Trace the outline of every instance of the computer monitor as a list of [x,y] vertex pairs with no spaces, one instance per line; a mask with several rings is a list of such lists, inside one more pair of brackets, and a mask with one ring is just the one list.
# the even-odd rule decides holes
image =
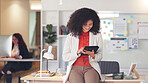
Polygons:
[[12,44],[12,35],[0,35],[0,56],[11,56]]

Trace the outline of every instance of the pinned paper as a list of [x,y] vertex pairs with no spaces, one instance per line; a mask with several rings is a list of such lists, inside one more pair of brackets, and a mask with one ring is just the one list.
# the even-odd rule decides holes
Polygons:
[[106,34],[106,32],[103,32],[103,34]]
[[139,34],[138,32],[138,38],[141,39],[148,39],[148,31],[147,33],[148,29],[148,22],[138,22],[139,26],[139,32],[138,30]]
[[108,24],[111,24],[109,21]]
[[133,34],[134,33],[133,30],[130,30],[130,34]]
[[104,21],[104,24],[106,24],[106,21]]
[[110,32],[113,32],[113,30],[110,30]]
[[134,15],[129,16],[132,18],[134,18]]
[[137,24],[137,28],[139,28],[139,24]]
[[124,17],[123,20],[126,20]]
[[136,36],[130,36],[129,39],[129,49],[137,49],[138,47],[138,37]]
[[112,20],[114,21],[115,19],[113,16]]
[[126,39],[123,40],[126,42],[128,42],[128,40]]
[[116,36],[124,36],[124,34],[116,34]]
[[108,26],[105,26],[105,28],[108,28]]
[[128,18],[127,23],[131,23],[131,20],[129,19]]
[[109,42],[107,41],[109,40],[104,40],[105,43]]
[[125,50],[125,47],[121,47],[121,50]]
[[110,34],[109,32],[108,36],[112,35]]
[[123,32],[126,31],[127,31],[127,20],[124,18],[116,18],[113,23],[114,25],[113,26],[114,34],[118,35],[119,36],[127,36],[127,34]]
[[132,23],[137,24],[137,21],[135,20],[132,21],[134,22]]
[[110,41],[110,46],[112,49],[110,50],[128,50],[128,49],[127,45],[128,47],[128,42],[127,38],[111,38]]
[[114,35],[113,33],[113,37],[116,37],[115,33]]
[[127,31],[124,31],[124,34],[127,34]]

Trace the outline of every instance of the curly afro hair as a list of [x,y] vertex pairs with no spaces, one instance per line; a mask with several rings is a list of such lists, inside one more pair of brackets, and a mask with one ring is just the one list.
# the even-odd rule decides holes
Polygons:
[[67,28],[70,33],[72,33],[72,36],[76,36],[74,37],[80,36],[82,31],[82,27],[88,20],[92,20],[93,22],[93,26],[90,30],[90,32],[91,32],[95,35],[100,32],[100,20],[98,14],[97,16],[97,12],[91,9],[87,8],[82,8],[77,10],[73,13],[71,14],[73,15],[71,15],[67,25]]

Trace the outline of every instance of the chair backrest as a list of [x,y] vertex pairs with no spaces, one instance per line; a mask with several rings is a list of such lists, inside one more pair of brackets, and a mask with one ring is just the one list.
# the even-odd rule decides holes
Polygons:
[[99,63],[101,70],[101,74],[113,74],[121,72],[120,71],[119,63],[116,61],[100,61]]

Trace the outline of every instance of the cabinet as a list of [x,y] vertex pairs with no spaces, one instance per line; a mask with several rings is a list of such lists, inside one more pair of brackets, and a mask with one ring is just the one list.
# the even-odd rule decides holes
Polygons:
[[63,63],[62,57],[62,53],[65,40],[66,36],[66,34],[62,35],[64,34],[61,34],[61,25],[67,26],[66,25],[72,12],[71,10],[42,10],[41,13],[41,49],[42,49],[48,46],[48,44],[46,44],[44,40],[43,33],[44,29],[46,32],[46,25],[48,24],[52,24],[53,26],[53,31],[56,31],[57,37],[57,39],[55,43],[51,45],[54,47],[56,47],[56,49],[57,53],[53,56],[57,57],[56,59],[52,60],[44,60],[43,63],[43,69],[45,70],[47,69],[51,71],[51,72],[55,72],[57,68],[64,68],[65,70],[66,66],[65,67],[66,63],[64,61]]

